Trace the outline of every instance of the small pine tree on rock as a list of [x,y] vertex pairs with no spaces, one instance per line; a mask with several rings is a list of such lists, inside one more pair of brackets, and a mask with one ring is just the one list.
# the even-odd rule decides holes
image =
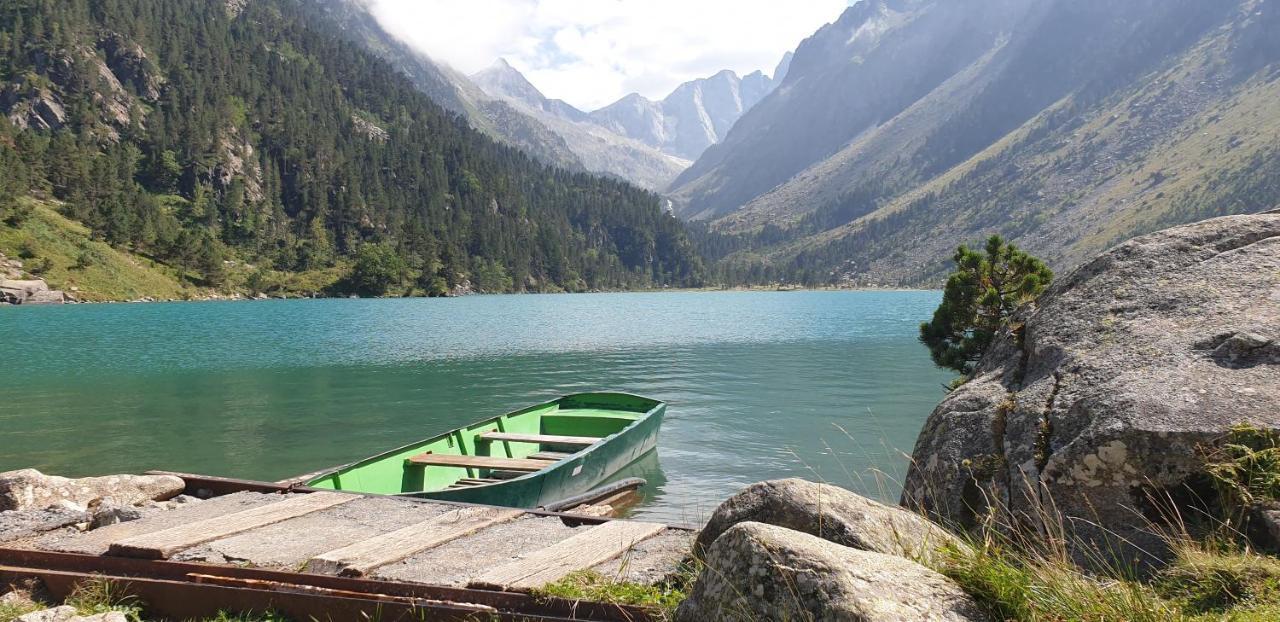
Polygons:
[[1006,242],[997,234],[987,240],[984,251],[974,250],[961,244],[953,258],[956,268],[946,283],[943,300],[930,322],[921,324],[920,341],[929,348],[932,359],[936,365],[969,375],[997,332],[1004,326],[1017,308],[1039,296],[1052,279],[1052,272],[1043,261]]

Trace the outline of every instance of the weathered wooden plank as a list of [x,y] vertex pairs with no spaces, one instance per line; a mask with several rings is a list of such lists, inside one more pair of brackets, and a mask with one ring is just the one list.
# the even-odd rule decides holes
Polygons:
[[523,514],[522,510],[488,507],[466,507],[437,516],[425,521],[371,538],[316,556],[309,561],[308,568],[312,572],[335,573],[347,576],[362,576],[374,568],[401,560],[416,553],[474,533],[489,526],[511,520]]
[[545,443],[562,445],[590,446],[601,439],[597,437],[550,435],[528,434],[496,432],[485,432],[477,435],[477,439],[489,441],[501,441],[531,443]]
[[184,549],[241,532],[272,524],[345,503],[360,497],[353,495],[328,492],[291,495],[288,499],[238,512],[185,524],[112,542],[106,554],[157,559],[165,559]]
[[666,528],[661,524],[629,521],[613,521],[589,529],[553,545],[533,552],[526,557],[489,570],[471,581],[469,586],[523,589],[537,588],[560,579],[574,571],[586,569],[618,557],[637,543],[659,533]]
[[497,469],[525,471],[535,471],[540,470],[550,465],[552,461],[485,456],[451,455],[426,453],[407,458],[410,463],[421,465],[426,465]]

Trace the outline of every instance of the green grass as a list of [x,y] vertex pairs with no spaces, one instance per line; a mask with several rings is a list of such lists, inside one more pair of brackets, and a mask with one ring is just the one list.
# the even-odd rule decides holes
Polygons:
[[1098,622],[1117,620],[1161,622],[1206,622],[1211,621],[1256,622],[1280,620],[1280,560],[1247,550],[1219,550],[1189,541],[1179,545],[1175,559],[1150,580],[1142,581],[1116,572],[1086,573],[1066,559],[988,543],[948,550],[933,567],[956,582],[999,620],[1035,622],[1083,621]]
[[25,270],[45,279],[55,289],[69,290],[76,288],[74,295],[83,300],[129,300],[143,297],[180,299],[199,294],[199,289],[184,282],[177,270],[146,258],[119,250],[103,242],[91,239],[89,231],[84,225],[60,215],[55,204],[31,199],[21,199],[31,211],[17,226],[0,221],[0,251],[10,258],[23,260]]
[[1274,502],[1280,500],[1280,433],[1240,424],[1232,428],[1222,440],[1203,452],[1206,470],[1226,511],[1230,514],[1238,514],[1256,503]]
[[51,288],[65,290],[84,301],[120,301],[144,298],[180,300],[218,294],[238,293],[249,296],[259,293],[298,296],[324,291],[341,279],[351,269],[347,263],[340,262],[333,267],[303,272],[283,272],[233,259],[227,267],[227,282],[217,290],[196,285],[197,276],[174,267],[93,239],[87,226],[61,215],[57,203],[27,198],[20,200],[25,215],[16,225],[0,218],[0,252],[9,258],[23,260],[25,271],[46,280]]
[[142,620],[142,610],[141,603],[138,599],[123,592],[121,587],[112,582],[105,580],[94,580],[78,585],[71,595],[66,599],[65,604],[74,607],[80,616],[88,616],[115,611],[123,613],[131,620]]
[[675,610],[685,598],[695,575],[692,570],[682,573],[676,579],[657,585],[651,585],[617,580],[592,570],[576,571],[554,583],[549,584],[536,591],[535,595],[578,601],[588,601],[638,606],[655,610],[660,620],[674,619]]
[[21,616],[34,611],[45,608],[41,605],[35,604],[16,604],[0,603],[0,622],[11,622]]

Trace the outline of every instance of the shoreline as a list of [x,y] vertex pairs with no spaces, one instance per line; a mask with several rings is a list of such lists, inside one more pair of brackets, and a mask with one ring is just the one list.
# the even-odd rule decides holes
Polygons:
[[[246,302],[281,300],[341,300],[345,299],[378,300],[442,298],[458,298],[478,296],[574,295],[593,294],[618,294],[663,293],[679,294],[694,293],[783,293],[806,292],[926,292],[942,291],[938,289],[899,287],[806,287],[766,286],[736,286],[731,287],[673,288],[602,290],[578,292],[518,292],[484,293],[475,292],[459,295],[434,297],[421,295],[365,297],[356,295],[340,296],[316,295],[248,295],[239,293],[223,295],[215,295],[186,298],[155,298],[147,296],[135,299],[69,300],[60,304],[71,305],[165,303]],[[0,303],[0,307],[43,306],[61,306],[58,304],[16,304]]]

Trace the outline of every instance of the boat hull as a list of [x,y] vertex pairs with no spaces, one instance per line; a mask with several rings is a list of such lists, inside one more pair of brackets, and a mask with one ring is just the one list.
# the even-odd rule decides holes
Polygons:
[[659,429],[665,414],[664,408],[620,432],[615,438],[596,447],[574,455],[555,464],[551,468],[495,485],[409,494],[409,496],[447,501],[529,508],[539,507],[586,492],[598,486],[614,474],[636,461],[655,448]]
[[[357,462],[306,477],[305,482],[314,487],[397,495],[446,501],[525,508],[535,508],[587,492],[654,450],[665,413],[665,403],[624,393],[589,393],[565,396],[557,400],[486,420]],[[414,467],[407,459],[425,449],[442,453],[456,447],[463,455],[476,455],[485,450],[496,456],[521,457],[512,453],[514,444],[464,445],[466,441],[487,430],[508,430],[520,425],[531,425],[530,416],[541,416],[540,425],[583,426],[615,425],[607,422],[611,414],[626,417],[627,424],[614,432],[600,431],[586,435],[603,436],[600,441],[564,457],[540,470],[488,484],[462,487],[439,487],[438,470],[429,474],[421,467]],[[574,428],[565,431],[541,430],[548,434],[575,434]]]

